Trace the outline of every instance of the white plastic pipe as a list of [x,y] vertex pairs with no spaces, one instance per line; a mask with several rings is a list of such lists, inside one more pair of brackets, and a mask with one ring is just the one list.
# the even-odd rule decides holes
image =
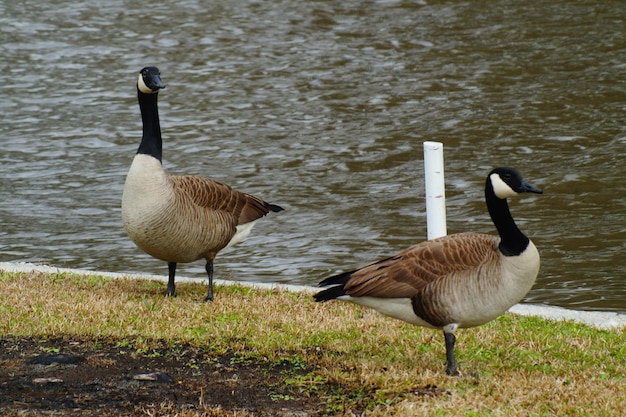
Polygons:
[[442,143],[429,141],[423,143],[424,151],[425,189],[426,197],[427,225],[427,234],[428,240],[447,235],[446,218],[445,189],[443,147]]

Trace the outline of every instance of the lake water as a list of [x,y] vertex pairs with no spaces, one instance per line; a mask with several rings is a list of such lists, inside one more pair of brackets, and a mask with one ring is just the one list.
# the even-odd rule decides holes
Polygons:
[[[510,203],[514,218],[542,252],[542,265],[538,281],[525,301],[588,310],[626,311],[626,2],[573,0],[539,1],[286,1],[165,1],[103,0],[98,2],[26,0],[0,3],[0,202],[0,261],[41,262],[57,266],[121,272],[167,274],[166,264],[140,252],[125,235],[119,213],[124,180],[142,134],[135,87],[137,72],[145,65],[158,65],[167,88],[159,96],[166,171],[209,176],[284,207],[287,211],[262,219],[246,242],[220,253],[215,264],[215,278],[314,285],[325,276],[387,256],[426,238],[422,142],[444,142],[449,233],[468,231],[496,233],[484,207],[484,177],[494,166],[509,165],[518,168],[529,182],[544,190],[544,195],[527,195]],[[202,261],[178,267],[180,276],[205,277]]]

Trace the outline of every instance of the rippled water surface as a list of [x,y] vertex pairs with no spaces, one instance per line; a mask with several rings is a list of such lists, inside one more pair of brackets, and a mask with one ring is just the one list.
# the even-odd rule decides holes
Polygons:
[[[126,236],[120,220],[120,201],[125,175],[140,141],[141,124],[135,89],[136,74],[144,65],[158,65],[167,88],[159,96],[165,167],[170,172],[206,175],[285,207],[287,211],[262,219],[246,242],[222,252],[216,261],[216,277],[234,280],[313,284],[331,273],[379,259],[426,238],[422,143],[428,140],[444,142],[449,232],[473,231],[495,233],[483,203],[484,176],[493,166],[512,165],[546,193],[511,201],[513,216],[542,252],[542,266],[538,282],[525,300],[574,308],[626,311],[626,3],[620,0],[492,1],[211,1],[163,1],[103,0],[99,2],[26,0],[0,3],[0,136],[0,260],[42,262],[58,266],[126,272],[167,273],[166,264],[141,253]],[[180,275],[204,277],[203,262],[179,266]]]

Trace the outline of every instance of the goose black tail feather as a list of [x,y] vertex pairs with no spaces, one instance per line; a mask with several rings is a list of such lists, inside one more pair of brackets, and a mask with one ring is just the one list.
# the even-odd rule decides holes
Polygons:
[[283,208],[277,205],[265,202],[264,202],[267,209],[271,211],[272,212],[279,212],[284,210]]
[[346,294],[342,286],[333,286],[317,293],[313,296],[316,302],[323,302],[332,300],[337,298]]
[[344,286],[354,271],[349,271],[325,279],[319,283],[319,287],[332,286],[313,295],[316,302],[322,302],[332,300],[342,296],[347,295],[345,291]]

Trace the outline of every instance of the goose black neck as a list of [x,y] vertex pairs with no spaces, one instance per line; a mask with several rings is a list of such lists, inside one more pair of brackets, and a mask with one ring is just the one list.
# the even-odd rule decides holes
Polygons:
[[157,100],[158,94],[145,94],[138,90],[138,99],[141,112],[143,127],[143,133],[141,142],[139,147],[137,153],[149,155],[161,161],[162,159],[162,142],[160,125],[158,111]]
[[492,185],[488,179],[485,189],[486,202],[490,216],[499,233],[501,240],[499,248],[503,255],[508,256],[516,256],[521,254],[527,247],[530,239],[521,232],[515,223],[508,206],[507,200],[496,197]]

